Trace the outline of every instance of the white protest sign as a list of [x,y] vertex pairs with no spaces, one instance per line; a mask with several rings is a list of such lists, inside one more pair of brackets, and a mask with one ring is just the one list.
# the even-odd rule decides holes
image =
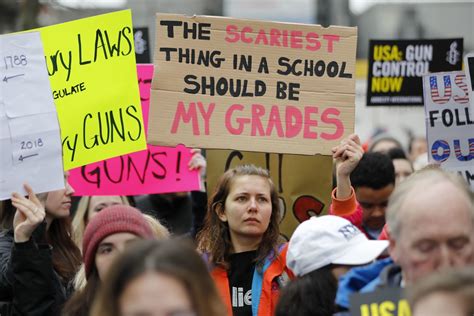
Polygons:
[[469,88],[463,71],[456,72],[435,73],[423,76],[424,97],[428,147],[428,157],[430,163],[440,164],[443,169],[458,172],[470,185],[472,191],[474,191],[474,106],[469,100]]
[[62,150],[59,125],[45,62],[43,48],[39,32],[0,36],[0,145],[1,149],[0,160],[0,200],[8,199],[14,191],[26,194],[23,187],[23,183],[29,183],[36,193],[45,192],[64,188],[64,177],[62,161]]

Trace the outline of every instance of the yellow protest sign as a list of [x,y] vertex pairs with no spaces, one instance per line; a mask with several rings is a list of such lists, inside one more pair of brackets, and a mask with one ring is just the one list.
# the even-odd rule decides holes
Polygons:
[[137,79],[131,11],[125,10],[46,27],[39,29],[44,48],[47,67],[61,128],[64,167],[66,170],[109,158],[146,149],[146,144]]

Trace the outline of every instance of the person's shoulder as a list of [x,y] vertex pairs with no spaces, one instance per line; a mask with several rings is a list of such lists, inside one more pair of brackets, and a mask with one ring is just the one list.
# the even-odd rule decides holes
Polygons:
[[1,230],[0,233],[0,246],[3,245],[7,244],[11,244],[12,243],[14,239],[14,235],[12,230]]

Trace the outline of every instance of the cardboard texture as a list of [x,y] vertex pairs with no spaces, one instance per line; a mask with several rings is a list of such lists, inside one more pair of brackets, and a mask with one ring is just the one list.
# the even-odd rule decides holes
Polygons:
[[425,106],[425,116],[427,131],[428,153],[428,159],[430,163],[439,164],[443,169],[451,171],[458,172],[468,183],[474,193],[474,106],[472,102],[469,98],[469,91],[471,87],[468,85],[465,74],[462,70],[458,72],[451,72],[430,74],[423,77],[423,82]]
[[46,62],[61,129],[64,167],[66,170],[109,158],[146,149],[146,143],[137,80],[131,13],[130,9],[36,29],[40,32],[45,54]]
[[[165,147],[148,145],[147,150],[136,152],[126,155],[105,160],[70,170],[69,181],[74,188],[77,195],[133,195],[189,191],[200,189],[200,176],[198,170],[189,171],[188,164],[192,156],[190,149],[183,146],[171,147]],[[149,101],[151,82],[153,74],[153,64],[138,64],[137,68],[141,102],[145,127],[147,126],[148,119]]]
[[247,152],[224,150],[206,150],[207,166],[207,189],[209,197],[214,191],[219,178],[228,168],[232,168],[242,164],[254,164],[269,170],[272,179],[278,191],[280,199],[280,205],[282,210],[280,225],[280,231],[288,240],[299,223],[314,215],[322,215],[327,214],[331,200],[332,166],[332,157],[319,155],[311,156]]
[[319,153],[329,155],[331,148],[353,132],[355,95],[355,64],[357,28],[331,26],[327,29],[317,25],[293,24],[198,16],[189,17],[169,14],[157,14],[156,44],[154,56],[155,72],[151,93],[150,124],[148,131],[148,143],[171,146],[182,143],[190,147],[196,147],[313,155]]

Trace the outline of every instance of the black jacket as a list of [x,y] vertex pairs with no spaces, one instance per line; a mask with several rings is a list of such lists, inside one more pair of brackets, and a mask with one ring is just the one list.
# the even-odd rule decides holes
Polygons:
[[44,232],[46,228],[46,224],[42,223],[34,233],[33,237],[28,241],[24,243],[14,243],[13,231],[9,230],[0,232],[0,316],[15,315],[43,315],[51,316],[60,315],[60,309],[67,298],[67,293],[66,288],[61,281],[59,275],[54,271],[52,261],[52,248],[48,244],[35,242],[42,239],[37,236],[44,236]]

